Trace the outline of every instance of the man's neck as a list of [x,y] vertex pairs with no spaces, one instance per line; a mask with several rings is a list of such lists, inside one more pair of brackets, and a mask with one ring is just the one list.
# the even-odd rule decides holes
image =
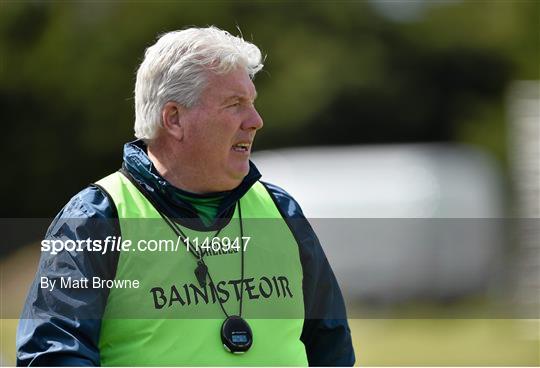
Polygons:
[[198,194],[204,194],[228,191],[233,189],[240,184],[241,181],[232,185],[227,186],[223,185],[220,186],[217,180],[209,175],[204,175],[198,168],[194,168],[187,162],[183,159],[182,155],[176,155],[170,152],[175,152],[165,147],[159,148],[148,146],[147,150],[148,156],[158,173],[171,184],[175,187],[188,192]]

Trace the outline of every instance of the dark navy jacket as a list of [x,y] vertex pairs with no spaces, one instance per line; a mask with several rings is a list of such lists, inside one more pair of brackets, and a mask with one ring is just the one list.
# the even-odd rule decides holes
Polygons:
[[[19,324],[17,336],[17,365],[78,366],[100,365],[100,354],[98,346],[101,324],[100,317],[104,311],[107,300],[107,289],[69,289],[55,288],[52,292],[40,287],[40,277],[56,278],[69,277],[76,279],[98,277],[105,279],[114,279],[119,253],[110,252],[103,255],[92,252],[62,251],[55,255],[46,252],[42,253],[35,279],[31,287]],[[306,317],[301,338],[306,348],[308,360],[311,366],[350,366],[354,364],[355,358],[342,295],[334,275],[318,240],[296,201],[279,187],[263,182],[292,231],[300,247],[300,257],[303,269],[303,288]],[[88,238],[97,239],[120,234],[115,206],[108,194],[96,186],[91,185],[73,197],[54,219],[47,232],[45,239],[63,239],[84,240]],[[147,155],[144,143],[139,140],[125,145],[123,170],[147,190],[152,199],[169,218],[189,218],[196,222],[200,221],[194,208],[174,194],[178,190],[157,173]],[[227,194],[218,210],[218,217],[231,216],[236,203],[261,176],[255,166],[250,162],[250,171],[239,186]],[[199,227],[205,228],[201,220]]]

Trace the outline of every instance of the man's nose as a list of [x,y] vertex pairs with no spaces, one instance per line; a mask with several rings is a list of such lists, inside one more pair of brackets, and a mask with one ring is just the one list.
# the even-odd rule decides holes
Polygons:
[[242,128],[246,130],[258,130],[264,126],[263,121],[260,115],[253,105],[250,114],[244,121],[242,125]]

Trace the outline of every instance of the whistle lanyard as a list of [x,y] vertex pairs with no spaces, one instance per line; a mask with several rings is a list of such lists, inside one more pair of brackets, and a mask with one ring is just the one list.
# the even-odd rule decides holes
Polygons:
[[[206,286],[206,276],[209,279],[211,288],[216,295],[220,306],[226,318],[221,327],[221,338],[224,348],[231,353],[240,354],[244,353],[249,350],[253,342],[253,333],[248,323],[242,318],[244,273],[244,232],[240,198],[237,203],[240,229],[241,243],[241,284],[241,288],[239,304],[239,315],[229,315],[225,309],[223,303],[220,299],[213,281],[207,266],[204,261],[205,252],[196,248],[192,247],[191,243],[179,225],[166,216],[159,208],[155,202],[143,187],[134,179],[130,181],[141,191],[172,230],[186,245],[189,252],[197,259],[197,266],[194,273],[202,289]],[[221,228],[215,233],[214,238],[217,237],[223,228]]]
[[[229,315],[225,309],[222,301],[219,296],[207,266],[204,261],[205,252],[193,249],[188,238],[179,226],[160,211],[158,211],[162,217],[175,233],[178,236],[185,242],[190,252],[197,260],[197,266],[194,273],[202,289],[206,286],[206,276],[210,281],[210,286],[216,295],[220,306],[223,312],[226,317],[221,327],[221,339],[224,347],[228,352],[236,354],[242,354],[249,350],[253,342],[253,334],[250,326],[242,317],[243,295],[244,273],[244,237],[243,224],[240,201],[237,202],[239,218],[241,242],[241,284],[241,288],[239,304],[239,315]],[[220,228],[215,234],[214,238],[218,236],[221,230]]]
[[[208,253],[191,245],[189,239],[178,225],[159,210],[158,211],[161,216],[173,231],[186,245],[189,251],[197,260],[197,266],[194,273],[201,287],[206,287],[206,278],[207,276],[210,282],[210,286],[217,295],[217,291],[207,266],[204,261],[204,256]],[[241,242],[241,250],[240,248],[241,256],[241,290],[239,304],[239,312],[238,316],[242,317],[243,295],[244,271],[244,236],[242,215],[240,201],[240,199],[237,204],[239,219]],[[226,311],[221,300],[218,295],[217,299],[222,310],[226,317],[229,318],[230,316]],[[213,238],[217,237],[223,228],[221,228],[215,233]]]

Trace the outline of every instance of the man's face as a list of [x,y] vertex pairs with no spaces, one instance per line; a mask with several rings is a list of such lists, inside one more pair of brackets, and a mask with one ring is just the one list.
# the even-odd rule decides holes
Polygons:
[[211,181],[214,190],[229,190],[237,186],[249,171],[249,159],[254,138],[257,130],[263,126],[263,121],[253,105],[256,95],[256,89],[247,72],[240,68],[227,74],[221,75],[209,74],[207,86],[196,105],[189,109],[183,118],[184,122],[184,135],[183,142],[195,169]]

